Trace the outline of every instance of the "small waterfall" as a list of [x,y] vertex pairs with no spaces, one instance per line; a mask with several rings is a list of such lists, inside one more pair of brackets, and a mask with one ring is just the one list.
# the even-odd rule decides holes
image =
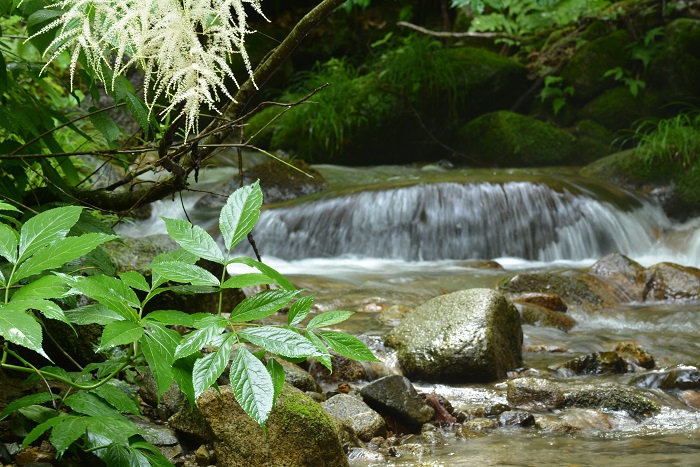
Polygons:
[[658,230],[667,228],[670,222],[659,208],[643,203],[629,212],[585,194],[575,194],[565,189],[558,191],[542,183],[516,181],[504,183],[432,183],[375,191],[366,191],[264,211],[254,232],[257,243],[267,255],[289,260],[350,255],[364,257],[415,260],[465,259],[511,257],[545,261],[598,258],[612,251],[630,255],[646,253],[656,243]]

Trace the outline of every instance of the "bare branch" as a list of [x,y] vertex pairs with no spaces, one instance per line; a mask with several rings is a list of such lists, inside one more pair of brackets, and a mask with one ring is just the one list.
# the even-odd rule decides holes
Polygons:
[[431,36],[440,37],[458,38],[465,37],[490,38],[514,38],[514,36],[499,33],[477,32],[466,32],[460,33],[441,31],[433,31],[411,23],[401,21],[396,23],[397,26],[406,27]]

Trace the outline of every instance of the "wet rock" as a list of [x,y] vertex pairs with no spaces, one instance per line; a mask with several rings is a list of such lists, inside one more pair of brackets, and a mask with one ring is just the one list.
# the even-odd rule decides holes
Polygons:
[[21,450],[15,457],[15,462],[17,466],[22,467],[33,465],[53,465],[56,455],[55,448],[42,442],[42,446],[38,447],[33,446],[29,446]]
[[631,341],[625,341],[618,343],[613,351],[626,361],[628,365],[634,369],[637,368],[652,369],[655,365],[654,357],[649,354],[648,352],[636,343]]
[[568,308],[560,296],[554,294],[542,293],[523,293],[510,296],[509,299],[514,302],[536,305],[536,306],[550,310],[560,312],[566,312]]
[[150,368],[148,368],[143,374],[139,387],[139,394],[144,401],[154,407],[158,407],[162,419],[167,420],[170,416],[179,412],[186,403],[186,396],[179,388],[178,384],[173,380],[169,389],[158,398],[158,388]]
[[196,464],[200,466],[205,467],[212,464],[213,458],[212,454],[206,445],[201,445],[195,452],[195,460]]
[[502,265],[495,261],[491,260],[472,260],[461,263],[462,266],[470,268],[479,269],[483,269],[501,271],[505,270]]
[[353,449],[358,448],[364,448],[365,444],[360,440],[352,425],[347,420],[341,419],[331,416],[342,447],[344,452],[348,452]]
[[434,445],[440,444],[440,445],[444,444],[446,438],[445,434],[442,430],[435,426],[429,423],[425,423],[421,428],[421,433],[420,438],[422,443]]
[[210,387],[199,399],[199,406],[191,411],[184,409],[169,421],[172,427],[182,432],[191,434],[212,442],[218,464],[232,467],[265,466],[269,467],[281,465],[332,467],[348,465],[332,419],[321,406],[290,385],[286,383],[269,417],[265,431],[243,411],[235,400],[232,389],[228,386],[220,386],[220,394]]
[[365,448],[353,448],[348,451],[347,457],[350,462],[361,464],[383,464],[387,461],[384,455],[375,451]]
[[498,287],[502,292],[510,294],[535,293],[555,294],[559,296],[569,305],[576,305],[588,310],[600,309],[605,306],[617,303],[613,296],[605,292],[604,284],[592,276],[582,275],[575,277],[550,273],[524,273],[512,277],[502,282]]
[[678,265],[673,263],[664,262],[651,266],[647,271],[648,276],[647,287],[644,294],[644,301],[663,301],[667,300],[686,301],[696,301],[700,299],[700,269]]
[[498,421],[488,418],[477,418],[471,420],[465,421],[462,425],[462,429],[481,433],[493,430],[498,427]]
[[570,390],[565,393],[565,405],[574,407],[625,411],[634,418],[639,419],[658,413],[661,409],[656,403],[629,388],[613,384],[605,384],[601,385],[587,385]]
[[507,382],[507,399],[509,404],[516,407],[526,407],[547,409],[560,407],[564,405],[565,401],[564,391],[560,385],[545,379],[539,378],[518,378]]
[[340,394],[330,398],[325,402],[321,404],[325,411],[335,418],[345,421],[350,424],[361,441],[368,441],[377,436],[386,436],[387,432],[384,419],[359,398],[345,394]]
[[582,430],[609,430],[613,428],[613,426],[609,415],[592,409],[582,409],[572,408],[565,411],[560,418],[561,422],[579,431]]
[[700,388],[700,370],[693,366],[679,365],[675,367],[648,372],[637,375],[631,380],[631,384],[640,387],[655,389],[670,390],[679,389],[683,390]]
[[408,377],[429,381],[448,382],[486,382],[504,378],[508,370],[518,367],[522,361],[522,331],[519,314],[515,308],[501,293],[488,289],[470,289],[436,297],[418,307],[387,335],[386,344],[396,349],[399,362]]
[[388,414],[410,427],[416,428],[431,420],[434,415],[434,409],[424,402],[408,379],[399,375],[390,375],[372,382],[362,388],[361,394],[365,402],[376,411]]
[[598,260],[589,270],[590,273],[603,279],[612,286],[621,301],[643,301],[646,284],[646,271],[644,267],[638,263],[618,253],[612,253]]
[[362,363],[333,353],[332,364],[333,372],[329,371],[326,367],[319,362],[313,361],[309,367],[309,373],[317,380],[329,384],[334,384],[342,382],[351,382],[368,379],[367,372]]
[[498,420],[499,425],[504,427],[513,426],[526,427],[534,425],[535,421],[534,417],[531,413],[522,411],[505,411],[499,415]]
[[575,319],[564,313],[537,306],[529,305],[531,306],[516,305],[520,312],[522,324],[528,324],[543,327],[552,327],[567,332],[576,326],[577,323]]
[[679,399],[688,406],[695,409],[700,409],[700,390],[687,390],[679,392]]
[[605,374],[621,374],[627,372],[627,364],[616,352],[595,352],[590,354],[584,355],[564,363],[554,368],[558,371],[570,375],[592,374],[596,375]]

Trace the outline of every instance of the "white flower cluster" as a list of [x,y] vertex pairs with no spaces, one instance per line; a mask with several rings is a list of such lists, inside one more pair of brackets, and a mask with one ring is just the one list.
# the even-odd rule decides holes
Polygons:
[[227,77],[239,85],[229,65],[233,54],[240,54],[251,77],[253,72],[244,44],[245,36],[253,32],[247,28],[247,15],[243,5],[248,4],[264,18],[259,0],[61,0],[47,8],[65,10],[60,17],[40,30],[36,36],[58,27],[57,35],[47,50],[52,51],[51,61],[64,51],[71,51],[71,80],[75,71],[80,54],[84,54],[88,65],[106,85],[105,70],[112,70],[112,87],[115,76],[124,73],[129,66],[136,63],[145,71],[145,100],[151,112],[158,99],[164,95],[169,104],[162,113],[167,114],[182,103],[182,109],[178,117],[185,116],[185,133],[196,132],[200,108],[205,104],[213,111],[221,95],[234,99],[224,83]]

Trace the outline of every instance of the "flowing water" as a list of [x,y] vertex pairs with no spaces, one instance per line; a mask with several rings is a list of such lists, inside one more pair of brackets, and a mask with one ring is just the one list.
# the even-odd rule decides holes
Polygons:
[[[323,193],[264,210],[254,234],[265,261],[289,277],[298,287],[317,292],[319,310],[346,309],[358,311],[343,328],[376,342],[396,321],[389,312],[398,306],[413,307],[439,294],[474,287],[496,287],[501,280],[518,272],[564,271],[585,268],[608,253],[619,252],[647,266],[664,261],[700,267],[700,219],[676,225],[651,200],[561,169],[539,170],[444,170],[438,167],[385,167],[354,169],[331,166],[318,166],[332,187]],[[593,466],[700,465],[700,412],[681,402],[677,394],[648,389],[644,393],[664,406],[660,414],[638,422],[617,412],[608,413],[610,428],[584,430],[574,434],[555,434],[531,428],[500,429],[481,437],[466,440],[452,436],[419,452],[379,461],[351,457],[351,465],[537,466],[546,465]],[[656,358],[657,368],[700,364],[700,306],[688,304],[635,304],[592,312],[571,308],[570,313],[579,323],[571,332],[524,325],[525,346],[559,347],[562,352],[524,352],[524,367],[542,370],[590,352],[611,350],[618,341],[634,340]],[[418,390],[442,394],[456,407],[506,401],[504,384],[449,386],[417,383]],[[141,235],[165,230],[155,216],[184,217],[179,201],[157,205],[153,220],[122,228],[125,235]],[[215,232],[216,213],[192,210],[195,199],[182,200],[192,220]],[[611,377],[578,377],[581,382],[606,381],[629,384],[631,374]],[[476,260],[496,260],[504,269],[483,268]],[[377,347],[388,367],[397,371],[391,354]],[[218,176],[225,178],[227,169],[217,169]]]

